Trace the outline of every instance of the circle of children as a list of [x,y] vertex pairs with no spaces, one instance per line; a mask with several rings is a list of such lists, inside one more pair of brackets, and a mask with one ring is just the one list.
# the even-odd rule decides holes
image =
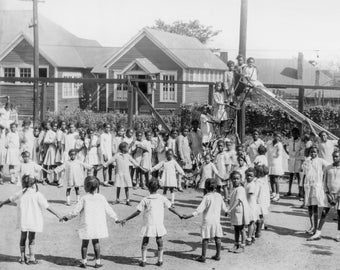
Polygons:
[[[269,212],[270,201],[276,202],[280,200],[280,188],[279,181],[284,175],[284,152],[288,152],[289,187],[287,196],[291,196],[292,186],[294,178],[298,179],[299,197],[308,208],[311,228],[305,232],[311,235],[307,240],[317,240],[321,238],[321,230],[330,208],[335,206],[338,216],[338,231],[340,231],[340,164],[339,141],[327,140],[327,132],[321,132],[319,136],[306,134],[301,137],[297,128],[293,128],[288,142],[285,146],[279,133],[274,133],[272,139],[265,143],[260,137],[260,131],[254,130],[252,135],[253,139],[248,145],[236,144],[226,134],[212,141],[213,125],[218,117],[218,125],[222,122],[220,115],[226,112],[220,101],[221,90],[216,86],[214,116],[209,115],[205,108],[199,120],[192,120],[192,127],[183,127],[180,132],[173,128],[169,134],[159,128],[144,132],[117,127],[113,136],[111,124],[104,124],[101,130],[77,128],[75,124],[63,121],[42,123],[41,127],[31,129],[31,122],[27,120],[23,121],[22,130],[19,135],[16,122],[11,124],[9,130],[0,127],[0,156],[1,184],[3,184],[4,166],[8,166],[10,182],[21,187],[17,193],[0,203],[0,207],[16,201],[20,211],[19,224],[21,230],[20,249],[21,255],[19,263],[34,264],[38,263],[34,254],[35,234],[43,230],[42,209],[46,209],[63,222],[79,216],[80,220],[78,233],[82,242],[80,267],[87,268],[87,248],[91,239],[95,253],[95,268],[101,268],[99,239],[108,237],[106,215],[114,219],[117,224],[125,225],[127,221],[143,213],[141,258],[140,266],[145,266],[147,246],[150,237],[155,237],[158,247],[158,266],[163,265],[163,236],[167,233],[164,224],[164,208],[167,208],[181,219],[187,219],[202,214],[201,234],[202,238],[202,254],[196,261],[205,262],[209,239],[215,239],[216,253],[211,259],[221,260],[221,238],[223,234],[220,222],[222,210],[228,215],[234,228],[235,244],[229,251],[235,253],[243,253],[246,245],[255,245],[255,239],[260,237],[265,217]],[[105,197],[100,194],[99,186],[110,188],[114,185],[116,189],[116,198],[113,204],[120,204],[120,190],[124,190],[126,198],[126,205],[131,206],[129,190],[133,188],[148,189],[150,194],[137,205],[136,211],[126,218],[119,219]],[[62,215],[50,206],[45,198],[38,190],[38,183],[53,185],[60,188],[66,185],[66,205],[71,206],[71,190],[74,189],[76,194],[76,206],[66,215]],[[188,187],[195,187],[202,191],[203,195],[202,201],[192,215],[183,215],[175,209],[175,192]],[[79,190],[83,185],[86,194],[80,198]],[[98,170],[103,172],[102,182],[97,177]],[[163,195],[157,193],[159,188],[163,188]],[[166,197],[168,190],[171,195],[170,201]],[[26,242],[30,253],[26,256]],[[322,208],[320,220],[318,212]],[[340,233],[336,238],[340,242]]]

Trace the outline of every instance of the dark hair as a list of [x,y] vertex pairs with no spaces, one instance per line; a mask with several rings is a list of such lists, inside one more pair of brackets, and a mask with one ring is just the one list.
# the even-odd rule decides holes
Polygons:
[[77,151],[76,149],[70,149],[68,153],[69,157],[71,154],[71,153],[75,153],[76,155]]
[[260,145],[258,148],[258,151],[259,155],[264,155],[267,151],[266,147],[264,145]]
[[218,140],[217,145],[222,144],[224,147],[225,143],[223,140],[222,140]]
[[319,150],[317,146],[316,145],[312,145],[309,149],[308,154],[309,155],[312,150],[315,149],[316,149],[316,150],[318,154]]
[[211,192],[215,190],[216,190],[217,186],[217,182],[216,179],[212,178],[207,178],[209,179],[206,179],[205,185],[205,189],[207,192]]
[[199,123],[200,123],[198,119],[195,119],[191,121],[191,125],[195,125],[195,124],[199,125]]
[[30,156],[30,155],[29,151],[23,151],[21,154],[22,158],[23,157],[26,155]]
[[30,126],[31,124],[31,120],[26,118],[27,119],[24,119],[22,123],[22,127],[24,127],[26,125]]
[[136,131],[136,136],[141,135],[143,135],[143,132],[139,130]]
[[323,130],[319,133],[319,137],[323,134],[327,135],[327,132]]
[[159,188],[160,187],[159,185],[159,181],[157,179],[153,178],[152,178],[150,182],[148,184],[148,188],[150,193],[152,193],[156,192]]
[[340,154],[340,150],[334,150],[332,154],[332,156],[336,154]]
[[249,168],[245,171],[245,175],[249,173],[253,173],[255,176],[255,169],[251,167]]
[[298,134],[299,135],[300,135],[300,131],[297,127],[293,127],[295,128],[292,128],[291,132],[294,133]]
[[108,123],[104,123],[103,126],[103,128],[107,128],[107,126],[111,126],[110,127],[112,126]]
[[178,133],[178,129],[175,128],[171,130],[170,134],[174,134],[172,133],[176,132]]
[[153,133],[149,130],[146,130],[144,133],[145,136],[147,136],[147,134],[153,135],[151,134]]
[[240,55],[237,56],[236,59],[240,59],[240,58],[244,59],[244,56],[240,54]]
[[239,175],[242,179],[242,176],[240,172],[238,171],[234,171],[236,170],[232,171],[230,175],[230,179],[232,179],[235,175]]
[[256,133],[254,132],[260,133],[258,129],[253,129],[252,134]]
[[128,143],[126,142],[122,142],[118,145],[120,146],[118,147],[121,152],[122,152],[125,147],[128,147]]
[[98,191],[100,181],[99,180],[97,177],[93,176],[87,176],[84,181],[84,187],[86,192],[91,193],[93,194],[97,189]]
[[269,168],[267,166],[263,165],[256,165],[254,169],[255,169],[256,177],[263,177],[269,174]]
[[227,66],[231,65],[232,63],[234,65],[235,64],[234,61],[230,60],[228,61],[227,62]]
[[25,193],[26,192],[28,188],[30,188],[35,185],[36,189],[37,192],[38,190],[38,188],[37,183],[35,178],[30,176],[31,175],[24,175],[21,180],[23,189],[24,189],[23,193]]
[[172,149],[168,149],[166,152],[166,154],[170,153],[174,154],[174,151]]
[[241,148],[244,149],[244,145],[243,144],[239,144],[236,146],[236,150]]
[[133,129],[132,128],[128,128],[126,131],[126,133],[131,131],[133,134]]
[[249,57],[247,60],[247,63],[249,63],[249,61],[253,60],[255,63],[255,59],[253,57]]
[[17,127],[17,123],[16,122],[12,122],[10,125],[10,127],[15,126]]

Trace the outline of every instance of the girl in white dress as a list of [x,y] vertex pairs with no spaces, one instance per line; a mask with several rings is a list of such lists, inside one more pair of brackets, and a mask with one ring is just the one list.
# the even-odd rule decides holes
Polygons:
[[272,195],[273,201],[279,201],[280,197],[279,190],[279,181],[281,177],[284,173],[283,166],[283,162],[282,158],[283,156],[284,150],[283,146],[281,142],[281,138],[280,134],[276,133],[274,133],[274,137],[272,141],[268,143],[267,150],[268,163],[269,171],[269,175],[272,192]]
[[179,165],[173,158],[173,151],[170,149],[166,151],[166,155],[167,161],[164,161],[159,163],[151,169],[151,172],[157,171],[163,169],[163,172],[160,180],[163,186],[163,195],[167,196],[166,195],[168,190],[170,190],[171,196],[171,203],[174,204],[175,199],[175,195],[174,191],[177,186],[177,182],[176,177],[177,174],[184,176],[185,172],[183,170]]
[[97,176],[97,169],[100,164],[99,150],[98,152],[98,150],[100,146],[100,140],[98,136],[94,133],[94,129],[90,128],[89,128],[87,134],[88,132],[88,141],[87,150],[88,148],[86,159],[86,163],[87,163],[92,166],[93,166],[93,170],[90,171],[90,174]]
[[[134,143],[133,130],[134,129],[128,128],[126,131],[125,135],[123,139],[123,142],[126,142],[128,145],[128,149],[129,149],[128,153],[132,156],[132,148]],[[134,175],[135,170],[134,166],[131,164],[129,164],[130,175],[134,186],[134,183],[136,183],[135,174]]]
[[253,168],[248,168],[245,173],[246,181],[245,189],[246,191],[247,199],[250,211],[250,222],[248,225],[248,236],[246,240],[246,245],[251,245],[256,242],[255,241],[255,235],[254,237],[255,229],[255,224],[259,219],[259,206],[257,202],[258,202],[259,188],[255,179],[255,169]]
[[75,149],[71,149],[70,151],[69,149],[69,160],[66,161],[61,165],[54,169],[54,172],[57,174],[63,171],[65,172],[65,177],[67,189],[66,190],[66,205],[69,206],[71,205],[70,197],[71,189],[74,188],[76,193],[76,198],[77,202],[78,202],[80,198],[79,193],[79,186],[83,186],[84,174],[84,169],[92,169],[92,166],[88,164],[84,163],[79,160],[76,159],[77,152]]
[[[18,222],[17,224],[21,231],[20,247],[21,257],[19,261],[22,264],[37,264],[38,262],[35,258],[34,246],[35,244],[35,233],[43,231],[43,220],[42,209],[46,209],[54,215],[59,219],[62,217],[54,210],[49,205],[45,198],[38,190],[35,179],[27,175],[25,175],[22,180],[23,189],[18,192],[5,201],[0,203],[0,208],[4,205],[17,201],[18,217]],[[26,255],[26,239],[28,239],[29,255],[29,259]]]
[[221,210],[227,213],[227,208],[220,193],[217,192],[217,183],[216,179],[210,178],[206,180],[205,185],[206,195],[204,196],[202,201],[195,211],[191,215],[183,216],[184,220],[198,215],[203,214],[201,229],[202,245],[202,255],[195,260],[201,262],[205,262],[206,258],[206,253],[208,246],[209,239],[215,238],[216,254],[211,258],[217,261],[221,260],[220,256],[221,250],[221,238],[223,235],[222,227],[220,223],[221,216]]
[[[125,132],[125,128],[122,126],[118,126],[114,137],[112,137],[112,155],[114,155],[119,152],[119,146],[122,141],[123,143]],[[114,185],[115,183],[115,174],[116,176],[115,167],[115,163],[108,167],[109,183],[110,184]]]
[[[108,161],[112,158],[112,136],[110,132],[111,132],[111,125],[106,123],[103,125],[104,131],[100,136],[100,151],[101,163],[104,163]],[[108,169],[104,167],[103,168],[103,185],[106,186],[112,186],[108,184]]]
[[4,184],[3,183],[3,179],[2,177],[3,169],[4,165],[6,165],[6,137],[4,127],[0,125],[0,185]]
[[[57,141],[56,132],[58,127],[56,122],[50,123],[52,122],[47,122],[46,127],[46,132],[43,141],[44,152],[45,154],[43,162],[43,167],[47,170],[53,169],[57,166],[56,165],[55,158],[56,160]],[[47,176],[45,172],[43,172],[43,179],[47,182],[51,182],[47,180]]]
[[[6,165],[9,165],[9,171],[14,170],[15,166],[18,166],[20,163],[20,139],[19,135],[17,131],[17,124],[15,123],[11,123],[10,126],[10,132],[7,134],[6,139],[6,147],[7,151],[6,156]],[[16,183],[16,178],[14,174],[11,174],[11,183],[14,184]]]
[[205,107],[203,107],[202,113],[200,116],[200,124],[202,135],[202,144],[205,148],[206,147],[208,143],[209,143],[213,136],[212,116],[208,114],[208,109],[205,105]]
[[328,206],[327,197],[325,196],[324,183],[323,179],[325,170],[329,163],[325,160],[318,157],[318,148],[315,146],[311,146],[309,153],[309,157],[303,162],[302,167],[304,174],[305,201],[305,205],[308,206],[309,217],[311,224],[311,228],[307,232],[307,233],[315,235],[317,230],[318,224],[318,208]]
[[215,165],[212,161],[211,156],[208,154],[204,156],[204,162],[205,162],[200,169],[201,170],[193,175],[193,176],[198,175],[200,175],[199,189],[202,190],[203,190],[204,195],[206,194],[205,185],[205,181],[208,179],[217,177],[221,179],[222,181],[225,180],[219,173]]
[[34,138],[33,131],[30,126],[31,126],[31,121],[27,119],[25,119],[22,124],[22,131],[20,135],[21,151],[21,153],[25,151],[28,151],[30,154],[30,156],[33,156],[34,146]]
[[86,133],[84,129],[79,129],[78,131],[79,135],[75,143],[75,148],[77,151],[77,159],[81,161],[81,162],[85,162],[88,150],[88,139],[86,135]]
[[33,131],[34,139],[33,147],[32,160],[33,161],[38,164],[41,164],[40,153],[40,141],[39,139],[40,131],[39,127],[34,127]]
[[69,151],[73,149],[75,149],[76,143],[76,141],[79,135],[77,131],[76,133],[76,128],[74,123],[69,123],[69,127],[68,132],[64,137],[64,143],[63,141],[64,147],[64,151],[62,160],[64,162],[68,160],[69,160]]
[[258,130],[254,130],[252,135],[253,139],[253,142],[248,146],[247,153],[249,156],[251,163],[253,164],[256,157],[259,155],[258,150],[259,146],[262,145],[264,146],[265,144],[259,137],[259,132]]
[[[133,157],[136,161],[139,166],[140,166],[142,161],[143,153],[146,150],[143,144],[142,139],[143,134],[141,131],[137,131],[136,134],[136,139],[133,144],[131,148],[132,155]],[[133,184],[136,189],[138,185],[143,189],[146,189],[144,181],[144,179],[142,176],[142,169],[141,171],[140,167],[136,167],[135,170],[135,181]]]
[[144,148],[143,154],[141,162],[141,167],[142,167],[147,170],[146,171],[142,171],[141,174],[142,178],[142,182],[148,185],[149,180],[150,178],[150,174],[149,172],[152,166],[152,143],[151,141],[152,135],[151,131],[146,131],[144,135],[145,135],[145,139],[142,143]]
[[65,141],[65,137],[67,133],[67,126],[65,121],[60,121],[58,131],[57,129],[56,136],[57,143],[56,160],[56,165],[61,165],[63,162],[64,153],[65,145],[64,146]]
[[109,205],[105,197],[98,192],[100,182],[99,179],[93,176],[87,176],[84,181],[84,186],[86,194],[82,197],[71,212],[67,215],[61,218],[61,220],[66,221],[78,216],[80,220],[78,232],[79,236],[82,241],[81,251],[82,259],[80,266],[82,268],[87,268],[87,252],[89,241],[92,240],[95,256],[95,264],[94,268],[98,268],[102,266],[100,259],[100,248],[99,239],[106,238],[108,237],[108,232],[106,216],[107,215],[113,219],[118,223],[118,219],[117,215]]
[[148,187],[150,195],[142,199],[142,200],[137,207],[137,211],[128,217],[120,221],[123,226],[128,220],[132,219],[137,216],[143,211],[143,225],[141,231],[141,236],[143,237],[141,251],[142,255],[142,259],[139,266],[145,267],[146,263],[147,247],[150,237],[155,237],[157,242],[158,250],[158,259],[157,266],[163,265],[163,237],[167,232],[164,226],[164,207],[168,208],[172,212],[181,218],[182,217],[175,209],[167,198],[159,194],[156,193],[159,188],[159,183],[157,179],[152,179],[149,183]]
[[132,181],[129,168],[131,162],[135,167],[139,167],[142,170],[144,170],[131,156],[128,152],[128,145],[125,141],[119,144],[118,150],[121,152],[116,153],[109,161],[103,164],[104,168],[113,163],[116,165],[116,173],[115,177],[116,179],[115,183],[116,189],[116,204],[120,203],[119,199],[120,193],[121,188],[124,188],[126,197],[126,205],[132,206],[130,200],[129,193],[129,189],[132,188]]
[[223,84],[220,82],[216,82],[215,85],[215,91],[213,95],[213,118],[215,122],[219,124],[220,132],[219,134],[222,134],[222,129],[224,125],[224,124],[228,118],[227,112],[225,108],[225,103],[226,97],[225,97]]
[[246,195],[246,192],[244,188],[241,184],[242,181],[240,172],[233,171],[230,176],[231,180],[233,184],[233,191],[231,195],[230,202],[230,206],[229,210],[231,217],[231,223],[234,227],[235,239],[235,243],[233,248],[228,251],[236,253],[242,253],[244,252],[246,237],[245,226],[249,225],[250,219],[250,211]]

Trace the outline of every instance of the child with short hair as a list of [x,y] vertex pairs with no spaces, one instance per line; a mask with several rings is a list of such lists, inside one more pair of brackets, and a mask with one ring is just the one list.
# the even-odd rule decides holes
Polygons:
[[220,222],[221,217],[220,216],[221,210],[227,213],[227,208],[223,200],[223,197],[217,191],[217,183],[216,179],[210,178],[206,180],[205,185],[206,195],[204,196],[202,201],[195,211],[190,215],[183,215],[183,219],[188,219],[203,213],[203,218],[201,227],[202,247],[202,255],[195,260],[204,263],[206,259],[206,252],[208,247],[208,243],[209,239],[214,238],[216,247],[216,254],[211,258],[217,261],[221,260],[220,259],[221,247],[221,238],[223,234],[222,228]]
[[[231,171],[232,164],[232,160],[231,160],[229,155],[224,151],[225,144],[223,140],[219,140],[217,144],[218,153],[216,155],[214,163],[218,171],[219,175],[220,175],[225,179],[229,179],[229,175]],[[222,187],[224,183],[218,179],[217,182],[217,190],[221,190]],[[228,182],[224,188],[224,194],[227,199],[228,196]]]
[[54,172],[57,174],[63,171],[65,172],[65,179],[67,184],[66,193],[66,205],[69,206],[71,205],[70,195],[72,187],[73,189],[74,187],[76,194],[76,201],[79,202],[80,198],[79,191],[79,187],[83,185],[84,183],[84,169],[91,169],[92,167],[91,165],[84,163],[79,160],[76,159],[77,152],[75,149],[71,149],[70,151],[69,149],[69,160],[66,161],[61,165],[54,169]]
[[246,180],[246,172],[249,167],[246,162],[244,157],[242,156],[238,156],[236,160],[237,160],[237,164],[234,168],[234,170],[240,172],[243,180],[242,180],[241,184],[244,186],[245,186]]
[[135,188],[137,188],[138,184],[139,184],[142,189],[146,189],[144,180],[145,180],[143,176],[142,178],[142,171],[139,167],[141,164],[144,150],[145,151],[146,151],[143,144],[142,139],[143,135],[142,131],[136,131],[136,139],[133,144],[131,149],[133,158],[134,158],[139,166],[134,168],[135,172],[135,178],[136,182],[134,183],[133,183]]
[[61,218],[60,221],[67,221],[79,215],[80,217],[80,226],[78,230],[79,237],[82,240],[81,253],[82,258],[80,266],[82,268],[87,268],[87,253],[89,241],[92,240],[95,256],[95,264],[94,268],[99,268],[102,266],[100,258],[100,248],[99,239],[106,238],[108,237],[108,232],[106,216],[107,215],[113,219],[118,223],[118,219],[117,215],[109,205],[105,197],[98,193],[100,183],[99,179],[94,176],[87,176],[84,181],[84,188],[86,193],[79,201],[71,212],[67,215]]
[[28,119],[24,119],[23,123],[22,124],[22,130],[20,138],[21,148],[21,152],[28,151],[32,157],[33,153],[34,149],[33,150],[34,144],[34,138],[33,131],[30,126],[31,126],[31,121]]
[[129,193],[129,189],[132,188],[132,181],[129,168],[130,163],[144,171],[145,169],[140,166],[130,155],[128,152],[128,145],[125,141],[119,144],[119,152],[114,155],[110,160],[103,164],[104,168],[111,164],[115,163],[116,165],[115,175],[116,181],[115,180],[116,192],[116,199],[115,203],[118,204],[121,202],[119,200],[121,188],[124,188],[126,197],[126,205],[130,206],[132,205],[130,201]]
[[257,150],[258,154],[254,160],[253,164],[254,164],[255,167],[261,165],[267,166],[268,168],[268,160],[266,154],[267,150],[265,146],[264,145],[260,145]]
[[89,128],[87,131],[88,137],[88,144],[87,149],[88,147],[86,158],[86,163],[87,163],[93,167],[93,168],[90,172],[91,175],[97,176],[97,169],[100,164],[100,158],[99,153],[100,141],[99,137],[95,134],[95,130],[93,128]]
[[182,217],[175,209],[169,200],[165,197],[156,193],[159,188],[159,183],[157,179],[152,179],[149,183],[148,187],[150,195],[142,199],[142,200],[137,207],[137,211],[128,217],[120,221],[123,226],[128,220],[132,219],[137,216],[142,212],[144,216],[143,219],[143,226],[141,232],[142,238],[143,236],[141,251],[142,255],[142,259],[139,265],[145,268],[146,262],[147,246],[149,242],[149,237],[155,237],[157,242],[158,250],[158,259],[157,266],[163,266],[163,237],[167,232],[164,226],[164,207],[168,208],[170,211],[181,218]]
[[[35,178],[25,175],[22,179],[22,183],[23,189],[18,192],[5,201],[0,203],[0,208],[4,205],[20,200],[17,204],[18,214],[18,226],[21,230],[20,246],[20,250],[21,256],[19,260],[20,264],[26,263],[27,264],[37,264],[38,262],[35,257],[34,247],[35,245],[35,233],[43,231],[43,220],[42,209],[46,209],[54,215],[60,220],[61,217],[54,209],[50,207],[46,199],[38,190]],[[26,252],[26,240],[28,237],[29,257],[27,259]]]
[[[15,123],[11,123],[10,126],[10,130],[6,137],[6,144],[5,148],[7,149],[6,158],[6,163],[9,167],[10,172],[14,170],[16,166],[20,165],[20,140],[19,135],[17,131],[17,124]],[[11,183],[14,184],[16,183],[16,178],[14,174],[11,174]]]
[[233,184],[233,191],[231,195],[230,202],[230,206],[229,210],[231,217],[231,223],[234,227],[235,239],[235,243],[233,248],[228,251],[235,253],[240,253],[244,252],[246,237],[245,226],[249,224],[250,220],[249,206],[247,201],[246,192],[244,188],[241,184],[242,180],[240,172],[233,171],[230,176],[231,180]]
[[212,118],[214,118],[208,113],[208,109],[207,106],[204,106],[202,110],[202,112],[200,116],[200,127],[202,134],[202,145],[205,147],[207,147],[208,143],[209,143],[213,136],[213,124],[214,122]]
[[[57,127],[58,127],[56,122],[47,122],[46,125],[46,132],[43,141],[44,153],[45,153],[43,162],[43,166],[45,170],[55,169],[56,165],[56,161],[55,163],[56,158],[57,144],[57,135],[56,137]],[[44,170],[43,175],[43,181],[47,182],[48,183],[53,182],[48,180],[46,172]]]
[[[111,125],[108,123],[104,123],[103,128],[104,128],[104,132],[100,135],[100,147],[101,163],[104,163],[108,161],[112,158],[112,144]],[[108,168],[110,169],[104,167],[103,170],[103,185],[106,186],[111,186],[108,182],[108,174],[111,173],[112,169]],[[112,165],[109,166],[112,167]]]
[[40,132],[40,128],[36,126],[36,127],[33,128],[34,142],[33,146],[32,161],[33,161],[38,164],[41,164],[40,149],[40,142],[39,138]]
[[258,185],[257,184],[255,180],[255,169],[253,168],[248,168],[245,173],[246,177],[246,183],[245,187],[247,198],[248,203],[250,211],[250,221],[248,225],[248,236],[246,240],[246,245],[251,245],[255,243],[255,223],[258,221],[259,217],[259,207],[257,202],[259,191]]
[[175,198],[175,194],[174,191],[177,187],[177,184],[176,175],[179,174],[183,176],[185,175],[185,172],[173,158],[173,151],[170,149],[166,151],[166,155],[167,161],[164,161],[159,163],[155,166],[152,168],[150,172],[157,171],[163,169],[163,172],[161,177],[161,181],[163,185],[163,195],[167,196],[166,195],[167,191],[169,188],[171,195],[171,204],[174,205]]

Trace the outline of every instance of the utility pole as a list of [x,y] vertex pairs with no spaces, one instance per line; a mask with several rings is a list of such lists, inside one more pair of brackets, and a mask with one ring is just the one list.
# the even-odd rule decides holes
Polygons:
[[[239,55],[242,55],[246,60],[246,51],[247,29],[247,18],[248,4],[248,0],[241,0],[241,5],[240,24],[239,45]],[[242,143],[244,143],[245,137],[245,104],[244,102],[240,109],[241,110],[237,112],[237,131],[239,136]]]
[[[34,67],[34,71],[33,75],[35,79],[39,77],[39,37],[38,16],[38,0],[33,0],[33,25],[32,25],[34,33],[34,63],[33,61]],[[34,81],[33,92],[33,123],[35,124],[39,117],[38,115],[39,111],[38,106],[38,97],[39,83],[38,81]]]

